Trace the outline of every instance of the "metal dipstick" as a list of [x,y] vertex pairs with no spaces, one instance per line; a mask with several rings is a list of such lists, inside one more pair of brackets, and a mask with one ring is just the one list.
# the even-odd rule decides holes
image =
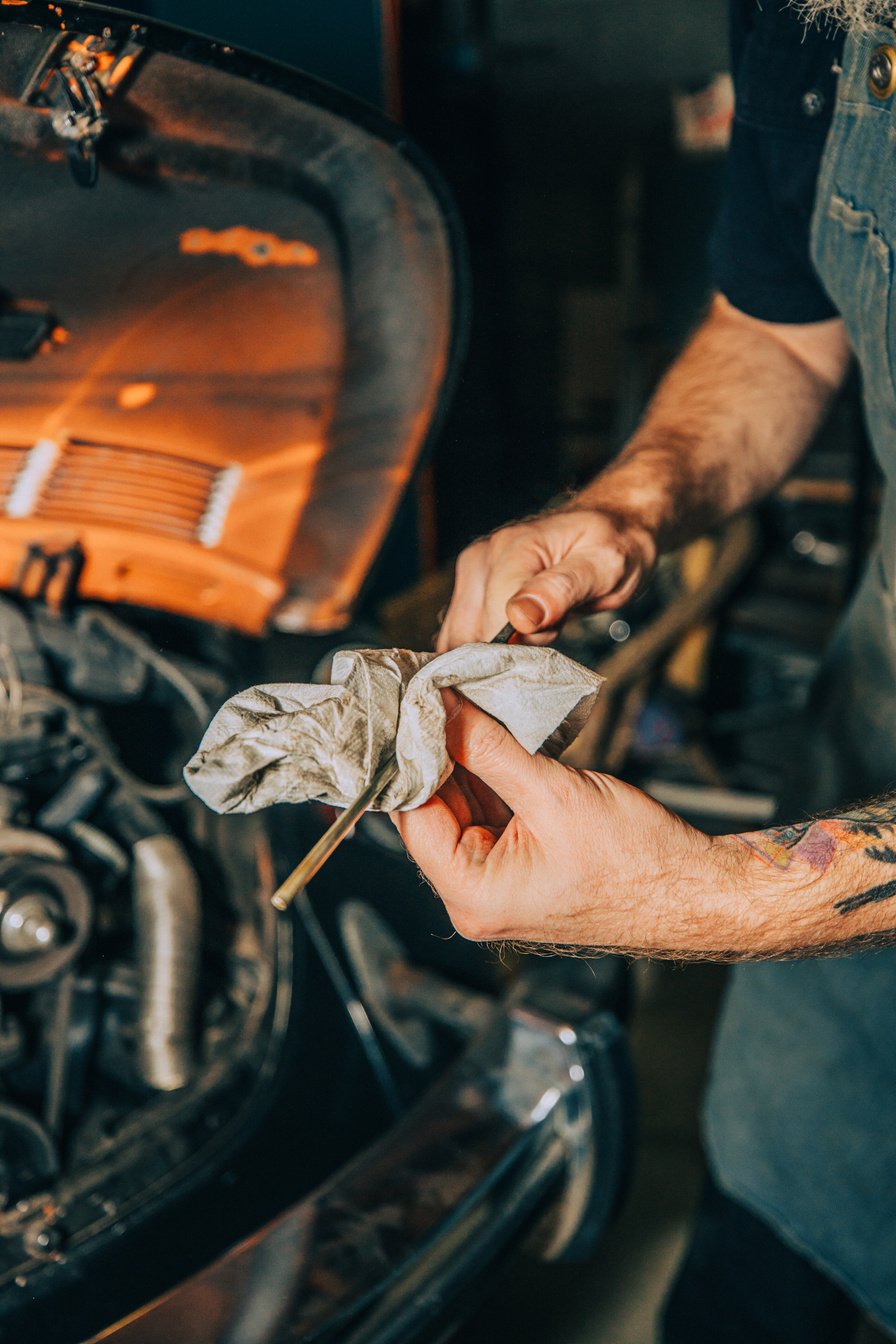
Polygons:
[[[398,762],[392,755],[380,767],[364,790],[337,818],[273,894],[272,903],[279,911],[286,911],[297,895],[317,873],[367,809],[390,784],[398,772]],[[494,644],[508,644],[516,631],[509,622],[490,642]]]

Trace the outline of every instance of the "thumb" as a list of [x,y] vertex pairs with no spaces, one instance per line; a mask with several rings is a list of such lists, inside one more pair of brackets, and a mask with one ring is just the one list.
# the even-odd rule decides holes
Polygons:
[[521,633],[528,634],[555,627],[560,624],[570,611],[611,591],[621,576],[616,573],[601,575],[592,561],[584,558],[570,558],[560,565],[541,570],[509,599],[506,610],[509,619]]
[[532,814],[544,804],[552,770],[563,769],[540,755],[532,756],[513,736],[505,726],[466,700],[459,697],[459,706],[446,722],[446,743],[449,756],[492,789],[514,812],[521,815]]

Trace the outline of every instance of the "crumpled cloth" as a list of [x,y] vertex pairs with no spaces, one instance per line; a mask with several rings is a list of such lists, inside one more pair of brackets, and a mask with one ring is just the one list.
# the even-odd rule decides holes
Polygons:
[[278,684],[255,686],[234,696],[218,711],[183,774],[189,787],[216,812],[252,812],[275,803],[316,800],[343,808],[357,798],[389,755],[397,757],[398,774],[372,806],[378,810],[410,810],[429,800],[453,769],[445,744],[445,712],[439,688],[456,687],[472,702],[503,723],[531,754],[542,748],[557,754],[575,738],[589,715],[603,678],[550,648],[469,643],[439,655],[395,649],[345,650],[334,655],[330,685]]

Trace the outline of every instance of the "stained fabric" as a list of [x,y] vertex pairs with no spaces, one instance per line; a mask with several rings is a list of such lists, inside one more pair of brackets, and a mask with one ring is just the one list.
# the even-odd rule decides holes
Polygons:
[[279,802],[320,801],[344,808],[357,798],[389,755],[397,758],[398,774],[373,806],[380,810],[409,810],[429,800],[453,769],[445,746],[445,711],[440,689],[453,687],[508,728],[530,754],[542,748],[558,752],[573,740],[589,715],[603,678],[550,648],[469,643],[439,656],[397,649],[343,651],[334,656],[331,685],[279,684],[252,687],[229,700],[217,713],[183,775],[193,791],[217,812],[252,812]]

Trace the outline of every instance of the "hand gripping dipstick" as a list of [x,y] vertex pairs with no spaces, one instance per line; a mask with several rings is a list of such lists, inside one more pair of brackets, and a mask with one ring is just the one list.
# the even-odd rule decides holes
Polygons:
[[[398,772],[398,764],[394,755],[386,759],[359,797],[350,804],[312,847],[292,872],[277,889],[270,900],[279,911],[286,911],[299,893],[316,874],[357,822],[359,818],[392,781]],[[490,642],[494,644],[507,644],[516,632],[512,624],[508,623]]]

